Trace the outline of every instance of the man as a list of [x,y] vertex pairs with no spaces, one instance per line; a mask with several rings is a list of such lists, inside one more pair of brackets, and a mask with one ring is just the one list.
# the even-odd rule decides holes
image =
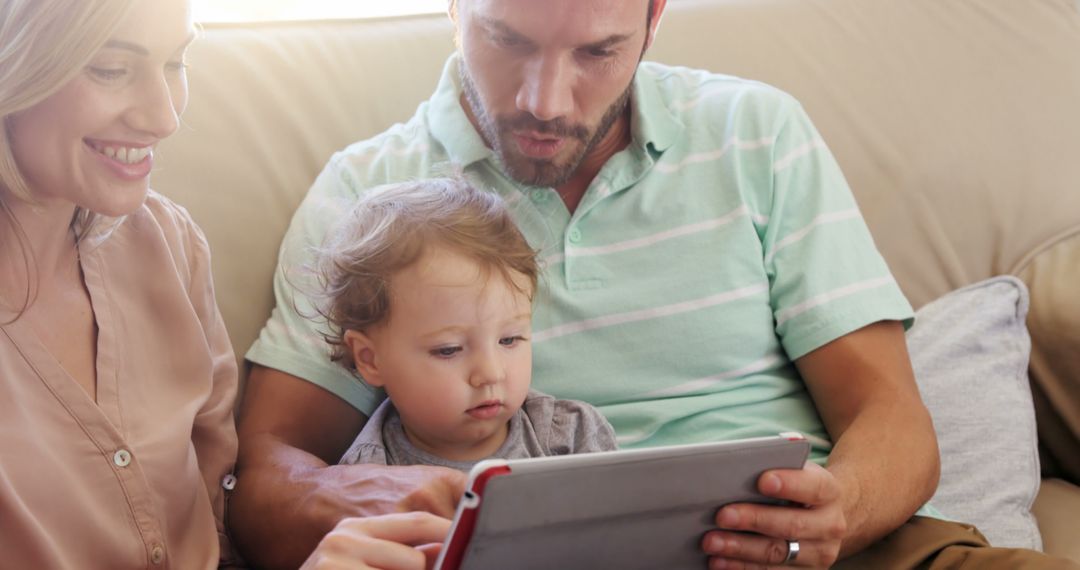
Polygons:
[[449,517],[461,492],[462,474],[437,468],[334,465],[383,396],[328,361],[316,324],[302,315],[316,314],[299,272],[340,206],[371,186],[463,169],[466,177],[507,197],[523,231],[548,263],[534,318],[534,383],[539,390],[596,404],[613,424],[625,448],[801,431],[814,442],[814,460],[804,470],[769,472],[758,481],[761,492],[806,506],[728,505],[717,516],[717,529],[701,541],[712,568],[788,564],[821,567],[863,550],[851,563],[898,564],[895,554],[867,547],[902,525],[910,529],[900,543],[953,533],[943,544],[979,541],[968,529],[913,515],[934,492],[939,468],[934,429],[917,393],[902,333],[911,311],[875,248],[838,167],[800,107],[787,95],[758,83],[639,62],[655,34],[666,0],[460,0],[450,5],[459,43],[436,92],[409,123],[336,154],[312,188],[283,243],[277,310],[248,356],[253,363],[240,426],[239,482],[230,506],[235,538],[252,562],[286,568],[307,554],[326,530],[343,517],[419,508]]

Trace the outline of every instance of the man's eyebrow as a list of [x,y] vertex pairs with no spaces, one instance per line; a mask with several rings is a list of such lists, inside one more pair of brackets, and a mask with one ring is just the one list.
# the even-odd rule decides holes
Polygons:
[[626,41],[634,37],[630,34],[614,34],[602,40],[584,45],[583,47],[587,49],[605,49]]
[[[518,39],[527,40],[524,36],[513,29],[501,21],[487,17],[481,18],[482,25],[490,30]],[[595,42],[584,44],[581,48],[588,49],[606,49],[626,41],[632,38],[634,34],[613,34],[603,39]]]
[[485,27],[506,35],[524,39],[524,36],[500,20],[488,17],[481,17],[481,24]]

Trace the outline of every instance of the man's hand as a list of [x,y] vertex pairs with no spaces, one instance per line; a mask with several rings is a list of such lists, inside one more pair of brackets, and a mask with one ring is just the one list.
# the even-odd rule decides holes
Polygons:
[[787,555],[789,540],[799,540],[800,549],[796,558],[789,566],[828,567],[838,559],[842,539],[846,536],[847,525],[842,506],[840,484],[830,472],[814,463],[808,461],[803,470],[774,470],[766,472],[758,479],[758,490],[764,495],[794,503],[788,506],[745,503],[727,505],[718,512],[715,523],[720,530],[708,533],[703,540],[703,548],[711,557],[708,568],[753,568],[782,565]]
[[418,510],[450,518],[464,489],[465,475],[453,469],[421,466],[395,467],[368,465],[334,465],[362,428],[366,418],[346,402],[308,382],[272,369],[254,366],[249,379],[239,428],[240,450],[236,473],[239,480],[229,502],[229,525],[236,544],[244,558],[259,568],[298,568],[316,546],[342,519]]
[[315,551],[300,570],[422,570],[432,567],[451,524],[450,520],[425,513],[408,513],[365,518],[351,518],[343,520],[320,542]]
[[[725,566],[715,556],[710,562],[710,568],[753,568],[781,563],[787,552],[787,539],[799,539],[801,549],[792,565],[825,566],[863,549],[902,525],[935,491],[939,469],[939,455],[930,416],[919,396],[905,343],[903,329],[899,322],[882,321],[852,332],[800,358],[795,362],[833,443],[826,470],[810,463],[801,471],[776,470],[764,473],[758,482],[761,493],[801,504],[807,508],[746,505],[729,505],[720,511],[717,522],[720,529],[754,531],[773,538],[763,538],[724,532],[710,533],[703,543],[706,553],[724,556]],[[712,548],[709,538],[715,535],[729,544]],[[740,550],[737,556],[731,543]]]
[[[452,518],[464,490],[465,474],[459,471],[442,467],[422,466],[341,465],[325,467],[323,477],[327,485],[323,487],[322,499],[329,499],[354,516],[367,516],[401,512],[423,511],[447,518]],[[332,505],[323,505],[332,509]]]

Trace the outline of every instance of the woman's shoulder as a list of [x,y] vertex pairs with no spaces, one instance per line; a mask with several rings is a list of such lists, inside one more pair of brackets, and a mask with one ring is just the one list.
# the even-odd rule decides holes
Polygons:
[[208,261],[209,255],[209,246],[203,233],[186,209],[165,196],[151,190],[142,206],[123,220],[106,240],[103,245],[119,248],[112,250],[114,254],[121,254],[130,259],[139,259],[145,264],[152,264],[151,258],[169,257],[176,271],[189,277],[195,267]]
[[174,234],[192,234],[202,240],[203,235],[186,208],[174,202],[169,198],[155,191],[150,190],[142,207],[133,216],[143,217],[145,222],[150,222],[160,227],[163,232]]

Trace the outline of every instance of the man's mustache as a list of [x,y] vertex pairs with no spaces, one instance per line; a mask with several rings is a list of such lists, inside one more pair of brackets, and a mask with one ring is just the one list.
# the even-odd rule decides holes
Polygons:
[[576,138],[584,142],[590,133],[585,126],[578,124],[571,124],[562,118],[549,121],[541,121],[527,113],[521,113],[511,117],[499,117],[498,123],[502,132],[523,130],[541,134],[562,137],[571,137]]

